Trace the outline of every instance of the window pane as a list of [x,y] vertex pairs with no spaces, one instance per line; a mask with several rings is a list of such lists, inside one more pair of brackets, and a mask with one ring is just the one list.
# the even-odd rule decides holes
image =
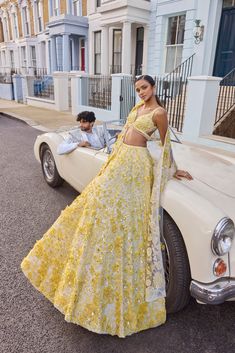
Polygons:
[[180,15],[182,16],[179,16],[178,28],[177,39],[177,44],[183,44],[184,39],[185,23],[185,15]]
[[26,47],[21,47],[21,62],[23,67],[26,67]]
[[77,16],[81,16],[82,14],[80,12],[80,1],[78,0],[74,0],[73,3],[73,15]]
[[95,53],[100,53],[101,51],[101,32],[99,31],[100,32],[95,32]]
[[177,46],[176,49],[176,54],[175,63],[175,67],[176,67],[181,64],[182,58],[183,46]]
[[94,49],[95,55],[94,54],[95,64],[95,74],[100,74],[101,72],[101,31],[94,33],[94,41],[95,41],[94,45]]
[[119,53],[114,53],[114,64],[113,62],[114,66],[121,66],[121,54]]
[[101,72],[101,54],[95,54],[95,74],[100,74]]
[[144,28],[142,27],[138,28],[137,29],[137,41],[143,41],[144,39]]
[[113,73],[117,73],[121,72],[122,58],[122,31],[120,30],[113,30],[113,54],[112,71]]
[[36,59],[36,55],[35,46],[31,46],[32,59]]
[[122,44],[122,34],[121,30],[114,30],[114,34],[113,41],[114,39],[113,48],[114,52],[121,52]]
[[174,47],[167,47],[166,63],[165,72],[167,73],[171,72],[174,68],[175,55],[176,51],[176,46],[172,46]]
[[229,7],[235,6],[235,1],[233,0],[223,0],[223,6],[224,8]]
[[10,54],[11,68],[14,68],[14,54],[13,50],[10,50]]
[[36,67],[36,53],[35,46],[31,46],[31,61],[32,67]]
[[177,26],[177,22],[178,16],[173,16],[175,17],[170,17],[168,21],[168,29],[167,42],[168,46],[170,44],[175,44],[176,42],[176,36]]

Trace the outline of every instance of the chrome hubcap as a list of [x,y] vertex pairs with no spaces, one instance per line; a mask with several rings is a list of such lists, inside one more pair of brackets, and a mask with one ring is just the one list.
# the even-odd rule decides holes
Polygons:
[[43,170],[45,174],[46,178],[50,180],[53,179],[54,175],[55,167],[55,163],[52,154],[50,150],[46,150],[46,151],[43,156]]

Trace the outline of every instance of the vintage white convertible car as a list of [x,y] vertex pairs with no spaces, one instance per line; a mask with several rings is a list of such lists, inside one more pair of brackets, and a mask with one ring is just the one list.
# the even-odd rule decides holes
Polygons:
[[[161,203],[163,218],[161,226],[162,234],[162,247],[166,281],[167,295],[166,299],[168,312],[175,312],[183,308],[188,302],[191,294],[199,303],[218,304],[228,300],[235,300],[235,227],[235,158],[228,154],[221,154],[201,146],[183,144],[174,136],[172,143],[175,158],[179,169],[187,169],[195,177],[193,181],[173,179],[169,181],[163,194]],[[112,122],[104,124],[107,145],[104,149],[96,150],[89,148],[79,147],[70,153],[58,156],[57,148],[67,138],[77,132],[78,128],[62,129],[58,131],[46,133],[38,136],[35,143],[34,150],[36,158],[41,164],[44,177],[47,183],[53,187],[60,186],[64,179],[77,190],[81,192],[84,188],[95,176],[107,158],[110,151],[110,140],[121,127]]]

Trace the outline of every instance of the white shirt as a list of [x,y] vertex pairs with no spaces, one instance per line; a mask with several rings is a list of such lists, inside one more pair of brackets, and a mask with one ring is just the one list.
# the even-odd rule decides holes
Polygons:
[[69,132],[69,136],[60,144],[59,145],[57,149],[57,154],[61,155],[69,153],[76,149],[81,141],[85,141],[90,143],[91,147],[95,148],[100,149],[105,147],[105,140],[103,128],[104,127],[100,126],[99,127],[94,127],[92,128],[92,132],[88,133],[89,132],[81,131],[80,129],[72,131]]

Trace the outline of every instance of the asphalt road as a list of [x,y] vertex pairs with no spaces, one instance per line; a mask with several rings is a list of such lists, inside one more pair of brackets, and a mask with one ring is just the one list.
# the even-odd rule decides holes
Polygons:
[[235,352],[235,302],[230,302],[217,306],[198,305],[192,300],[186,309],[176,314],[169,315],[166,324],[160,327],[142,332],[123,339],[106,335],[98,335],[76,325],[65,322],[63,316],[38,292],[29,283],[20,270],[20,263],[23,258],[59,215],[61,210],[77,196],[77,192],[66,184],[58,189],[53,189],[46,185],[43,179],[40,166],[34,158],[33,151],[33,145],[35,138],[40,132],[18,121],[0,117],[0,262],[0,352],[5,353],[141,353],[230,353]]

